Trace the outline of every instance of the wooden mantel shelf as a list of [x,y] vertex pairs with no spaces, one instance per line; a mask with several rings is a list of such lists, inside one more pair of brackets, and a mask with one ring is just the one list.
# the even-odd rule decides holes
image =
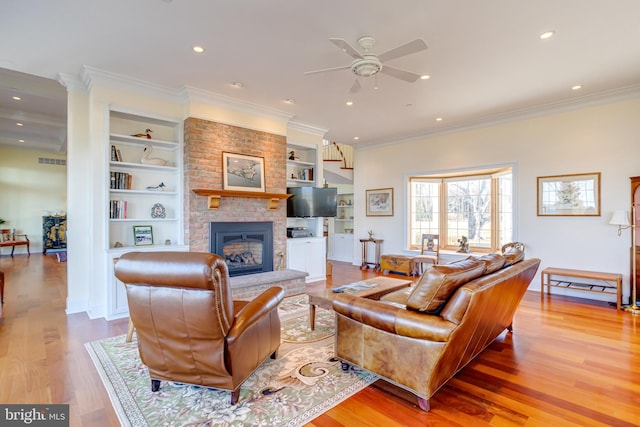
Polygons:
[[250,192],[242,191],[224,190],[202,189],[196,189],[192,190],[196,195],[208,197],[208,209],[218,209],[221,197],[233,197],[256,198],[268,199],[268,209],[272,210],[277,209],[279,200],[290,198],[291,194],[270,193],[262,192]]

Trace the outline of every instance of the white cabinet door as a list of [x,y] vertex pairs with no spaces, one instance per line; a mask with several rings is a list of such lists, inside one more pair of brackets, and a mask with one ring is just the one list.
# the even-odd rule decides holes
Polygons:
[[324,237],[320,238],[295,238],[287,239],[287,268],[294,270],[303,271],[309,273],[305,282],[309,282],[326,279],[326,250]]
[[330,259],[338,261],[350,262],[351,264],[353,261],[353,256],[354,252],[353,247],[353,242],[354,242],[352,234],[345,234],[337,233],[332,235],[331,240],[331,246]]

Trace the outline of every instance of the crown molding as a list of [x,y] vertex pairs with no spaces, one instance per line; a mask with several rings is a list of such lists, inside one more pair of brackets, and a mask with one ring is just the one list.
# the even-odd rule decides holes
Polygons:
[[185,101],[196,101],[217,107],[223,108],[243,113],[269,118],[281,122],[287,123],[294,115],[290,113],[249,102],[240,100],[227,96],[190,86],[184,86],[180,93],[181,98]]
[[182,100],[180,96],[180,91],[172,88],[135,78],[95,68],[85,65],[80,73],[80,77],[89,91],[96,85],[125,90],[152,97],[159,97],[178,102]]
[[450,124],[446,127],[439,127],[435,130],[381,140],[368,141],[353,147],[360,150],[394,144],[409,142],[424,138],[444,135],[486,127],[520,120],[524,120],[569,111],[620,101],[631,98],[640,97],[640,84],[633,85],[574,98],[569,100],[548,103],[528,108],[482,117],[474,120],[462,121]]
[[294,121],[290,121],[288,124],[288,128],[302,132],[314,135],[323,137],[328,131],[328,129],[321,128],[316,126],[300,122]]
[[89,89],[85,83],[80,76],[75,75],[66,73],[58,73],[56,80],[70,92],[89,92]]

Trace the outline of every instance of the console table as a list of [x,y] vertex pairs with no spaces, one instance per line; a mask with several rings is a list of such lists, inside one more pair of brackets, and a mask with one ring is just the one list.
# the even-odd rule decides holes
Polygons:
[[[380,270],[380,259],[382,239],[374,239],[370,238],[368,239],[360,239],[362,246],[362,258],[361,269],[365,269],[372,265],[375,270]],[[375,246],[375,257],[374,262],[367,261],[368,244],[372,242]]]
[[[545,285],[547,288],[547,292],[551,295],[551,286],[555,287],[578,291],[596,292],[600,293],[616,295],[616,305],[618,310],[621,310],[622,292],[622,275],[615,273],[600,272],[560,268],[548,267],[541,271],[541,298],[543,298],[545,293]],[[574,282],[571,278],[597,280],[605,282],[607,284],[601,284]],[[552,276],[557,276],[562,278],[552,279]],[[614,285],[608,283],[610,282],[616,283]]]

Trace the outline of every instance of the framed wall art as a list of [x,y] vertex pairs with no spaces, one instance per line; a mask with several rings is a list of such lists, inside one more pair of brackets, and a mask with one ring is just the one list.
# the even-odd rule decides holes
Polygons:
[[244,191],[261,192],[265,192],[265,175],[264,158],[260,157],[223,152],[223,189],[228,190]]
[[141,225],[135,226],[134,224],[133,228],[134,232],[134,243],[136,246],[140,246],[153,245],[153,239],[152,226],[146,225]]
[[537,216],[600,216],[600,172],[592,173],[567,175],[545,176],[537,178]]
[[376,189],[366,190],[366,216],[393,216],[393,188],[384,188],[380,189]]

